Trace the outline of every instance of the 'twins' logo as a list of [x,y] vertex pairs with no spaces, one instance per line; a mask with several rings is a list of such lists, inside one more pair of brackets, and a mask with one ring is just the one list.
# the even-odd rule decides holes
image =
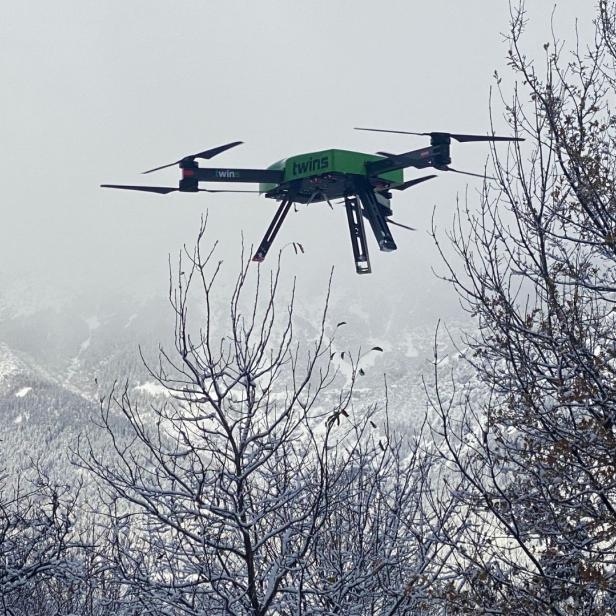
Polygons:
[[217,170],[216,173],[217,177],[228,179],[234,179],[239,178],[240,174],[238,171],[231,170],[227,170],[223,169],[224,170]]
[[293,161],[293,175],[298,175],[319,170],[326,170],[329,166],[329,160],[328,156],[324,156],[319,159],[315,159],[311,158],[307,160],[303,161]]

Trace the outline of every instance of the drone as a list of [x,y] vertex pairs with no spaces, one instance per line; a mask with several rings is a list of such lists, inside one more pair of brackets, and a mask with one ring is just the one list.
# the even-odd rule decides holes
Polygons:
[[[331,149],[292,156],[277,162],[264,169],[200,167],[196,159],[208,160],[244,142],[236,141],[183,157],[176,161],[142,172],[147,174],[178,165],[182,173],[178,187],[102,184],[100,187],[165,194],[176,192],[252,192],[261,194],[280,203],[275,215],[251,260],[262,263],[270,249],[291,207],[295,204],[327,203],[331,207],[334,200],[341,199],[345,206],[356,271],[359,275],[370,273],[371,269],[364,219],[368,222],[380,250],[390,252],[397,249],[389,224],[411,230],[415,229],[390,219],[393,214],[391,206],[392,191],[402,191],[436,177],[432,174],[404,181],[404,168],[426,169],[430,168],[485,178],[487,176],[458,170],[451,167],[450,141],[468,142],[524,141],[518,137],[430,132],[425,133],[371,128],[356,128],[359,130],[431,137],[429,146],[399,154],[380,152],[374,154],[338,149]],[[259,190],[229,190],[201,188],[201,182],[259,183]]]

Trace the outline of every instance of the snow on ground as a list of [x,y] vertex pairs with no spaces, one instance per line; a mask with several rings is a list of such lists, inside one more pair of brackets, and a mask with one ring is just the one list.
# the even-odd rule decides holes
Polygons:
[[24,387],[15,393],[15,397],[22,398],[28,394],[32,389],[32,387]]
[[90,330],[91,331],[99,328],[101,324],[100,321],[96,315],[94,315],[84,319]]
[[0,384],[8,381],[15,375],[21,371],[20,363],[14,355],[6,345],[0,343]]
[[64,382],[64,386],[68,386],[74,375],[80,371],[81,367],[81,355],[89,348],[92,341],[92,332],[100,327],[101,323],[99,319],[95,314],[91,316],[83,319],[87,325],[89,330],[88,337],[81,342],[79,350],[76,356],[70,362]]
[[404,342],[405,350],[405,356],[409,358],[414,358],[418,357],[418,351],[414,343],[413,336],[410,332],[406,334]]
[[160,396],[158,395],[170,396],[168,391],[162,384],[155,382],[149,381],[137,386],[135,386],[134,390],[141,391],[153,396]]

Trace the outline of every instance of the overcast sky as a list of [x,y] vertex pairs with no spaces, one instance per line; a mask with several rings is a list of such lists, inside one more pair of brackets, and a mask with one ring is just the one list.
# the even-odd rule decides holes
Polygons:
[[[373,152],[380,149],[404,151],[427,144],[420,138],[354,132],[352,126],[370,126],[420,131],[442,130],[486,133],[489,129],[489,94],[495,68],[509,79],[505,65],[508,0],[436,0],[430,3],[407,0],[261,0],[257,1],[59,0],[48,2],[26,0],[0,3],[0,157],[2,186],[0,232],[0,276],[34,278],[60,285],[68,283],[86,288],[165,286],[167,254],[193,239],[202,213],[209,210],[209,237],[219,239],[223,255],[236,259],[242,231],[248,243],[258,244],[274,213],[277,204],[256,195],[152,195],[99,189],[100,182],[175,185],[178,175],[176,168],[141,177],[139,172],[190,153],[238,139],[246,144],[214,159],[219,166],[261,167],[292,154],[333,147]],[[270,254],[289,241],[301,241],[307,252],[302,258],[289,255],[288,271],[300,273],[308,287],[320,281],[333,263],[339,277],[365,290],[367,301],[373,301],[375,290],[392,286],[392,296],[407,302],[429,284],[431,267],[438,264],[427,231],[434,206],[440,224],[446,225],[454,211],[456,195],[479,188],[480,180],[443,174],[437,179],[395,196],[393,218],[419,228],[416,234],[394,229],[400,250],[391,254],[379,253],[371,240],[372,276],[356,277],[343,208],[333,212],[322,205],[302,209],[288,218]],[[528,51],[533,55],[549,37],[551,2],[534,0],[529,3]],[[593,15],[593,2],[559,1],[555,21],[564,39],[571,40],[576,16],[587,30]],[[488,154],[487,145],[452,145],[453,167],[480,171]],[[498,129],[506,132],[497,103],[494,118]]]

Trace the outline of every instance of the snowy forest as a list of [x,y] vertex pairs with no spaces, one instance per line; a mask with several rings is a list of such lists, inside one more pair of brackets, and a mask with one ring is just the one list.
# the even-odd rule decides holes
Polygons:
[[[616,122],[612,114],[616,91],[616,1],[600,0],[591,38],[564,43],[547,27],[543,58],[532,58],[523,47],[527,18],[523,5],[512,11],[507,37],[508,72],[495,74],[489,112],[505,118],[511,134],[525,139],[492,151],[481,191],[460,198],[450,228],[431,231],[442,261],[434,267],[459,298],[465,317],[405,336],[405,321],[396,323],[400,356],[421,358],[402,369],[392,346],[370,337],[368,325],[345,317],[329,278],[320,297],[305,297],[288,260],[294,246],[286,246],[268,268],[250,263],[250,249],[238,257],[233,286],[222,284],[222,266],[207,215],[179,255],[170,259],[166,330],[163,334],[143,310],[139,318],[150,343],[137,346],[129,331],[135,315],[115,324],[116,337],[90,343],[102,325],[94,319],[75,334],[80,358],[61,367],[71,386],[60,387],[42,358],[37,372],[22,358],[32,349],[58,357],[62,349],[48,347],[44,322],[37,328],[24,316],[13,316],[6,297],[0,307],[0,610],[9,616],[251,616],[511,614],[600,615],[616,613]],[[33,423],[35,408],[54,408],[52,415]]]

